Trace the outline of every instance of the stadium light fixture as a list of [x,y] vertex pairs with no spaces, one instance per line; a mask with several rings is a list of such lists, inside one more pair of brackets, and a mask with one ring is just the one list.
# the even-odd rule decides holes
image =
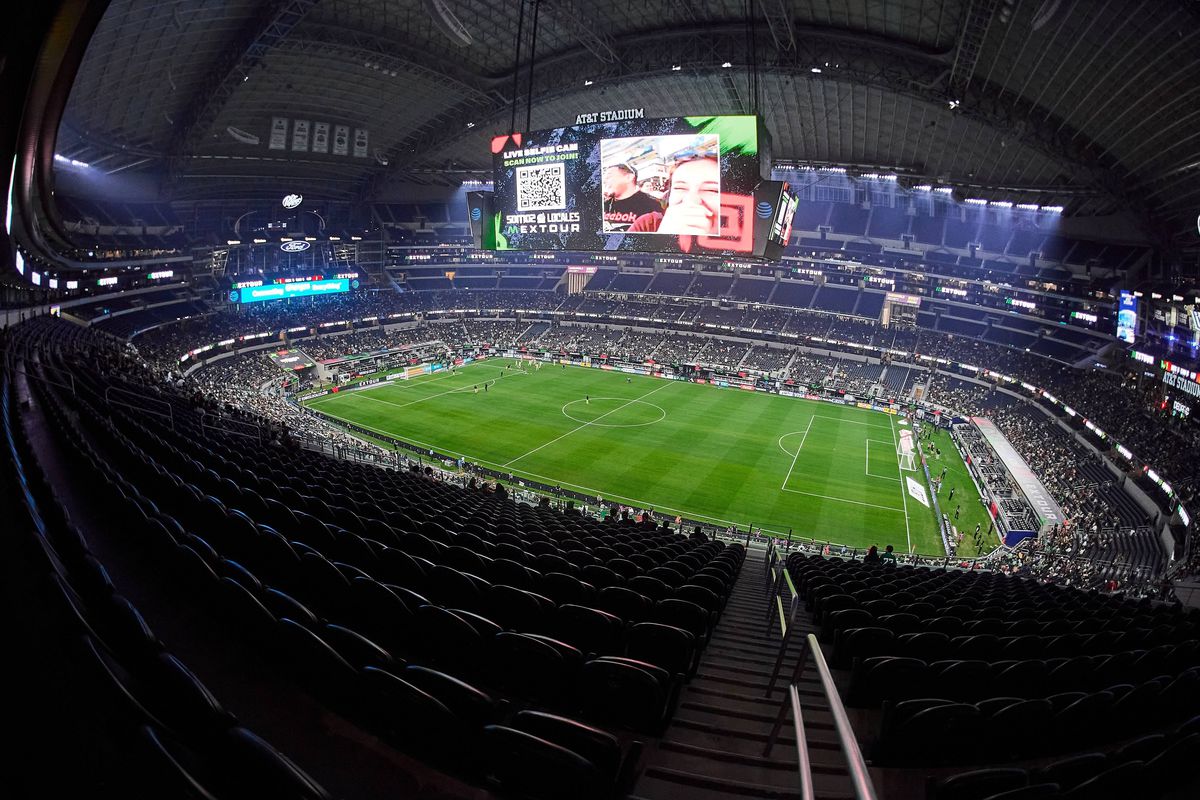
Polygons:
[[465,124],[468,129],[475,127],[475,123],[473,122],[469,122]]
[[961,101],[956,99],[952,99],[948,101],[948,105],[949,109],[954,110],[958,108],[961,104]]
[[590,86],[594,84],[594,81],[593,81],[589,79],[585,79],[584,82],[584,86]]
[[682,68],[681,65],[676,64],[671,66],[671,71],[681,71]]
[[60,155],[62,154],[54,153],[54,161],[61,163],[68,164],[77,168],[86,169],[90,167],[89,163]]
[[968,198],[964,201],[968,204],[977,205],[987,205],[987,200],[980,198]]
[[1062,206],[1041,206],[1041,211],[1051,213],[1056,213],[1061,214],[1064,209]]
[[948,195],[952,194],[953,190],[951,187],[937,187],[934,191],[940,194]]
[[934,188],[928,184],[921,184],[913,187],[913,191],[920,192],[931,192]]
[[229,239],[231,240],[227,240],[227,245],[239,245],[241,244],[240,240],[235,240]]
[[1000,208],[1013,208],[1013,203],[1009,201],[990,201],[990,205]]
[[818,74],[822,73],[822,69],[819,67],[812,67],[810,70],[811,73]]
[[727,61],[721,64],[722,68],[731,68],[732,66],[731,62]]
[[1031,211],[1037,211],[1040,207],[1036,204],[1021,203],[1023,204],[1017,204],[1016,208],[1020,210]]

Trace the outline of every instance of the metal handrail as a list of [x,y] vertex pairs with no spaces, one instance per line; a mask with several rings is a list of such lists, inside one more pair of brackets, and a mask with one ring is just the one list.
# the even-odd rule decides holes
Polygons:
[[796,739],[801,800],[813,800],[812,769],[809,757],[797,682],[810,656],[817,670],[822,690],[828,704],[846,761],[856,800],[876,800],[876,792],[844,707],[815,635],[808,634],[789,688],[787,702],[782,703],[764,750],[763,757],[770,757],[790,707]]
[[812,769],[803,722],[799,693],[797,688],[794,684],[789,687],[789,698],[792,711],[794,734],[796,739],[797,757],[801,800],[812,800],[815,796],[813,784]]
[[818,672],[824,693],[828,701],[840,742],[844,751],[856,797],[860,800],[875,800],[875,790],[846,712],[815,634],[808,634],[807,639],[808,648]]
[[[774,606],[777,613],[781,636],[778,653],[772,672],[765,696],[769,698],[774,691],[774,687],[785,658],[790,641],[790,634],[794,628],[795,617],[799,606],[799,596],[791,577],[786,568],[780,567],[780,579],[776,583],[773,592]],[[785,583],[789,593],[789,609],[785,615],[783,606],[783,599],[779,591],[779,583]],[[772,609],[768,603],[768,619]],[[801,654],[801,663],[804,658]],[[768,620],[768,629],[770,625]]]

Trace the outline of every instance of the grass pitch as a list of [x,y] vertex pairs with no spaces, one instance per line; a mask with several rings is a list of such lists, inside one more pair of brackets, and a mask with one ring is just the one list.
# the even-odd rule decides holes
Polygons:
[[[907,476],[925,486],[923,473],[900,470],[895,445],[901,425],[890,415],[851,407],[596,369],[545,364],[539,369],[507,359],[494,359],[458,369],[320,397],[305,403],[319,411],[370,430],[495,469],[630,505],[746,529],[751,524],[768,532],[859,546],[894,544],[897,550],[939,555],[942,550],[932,510],[905,491]],[[944,461],[953,465],[958,454],[942,449]]]

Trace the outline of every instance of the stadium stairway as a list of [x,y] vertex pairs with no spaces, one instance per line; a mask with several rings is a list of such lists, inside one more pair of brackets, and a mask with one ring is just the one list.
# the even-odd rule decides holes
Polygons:
[[[762,754],[785,695],[786,680],[780,680],[769,698],[765,695],[778,652],[778,635],[769,636],[764,615],[764,549],[751,547],[723,614],[693,678],[682,693],[675,717],[663,737],[648,749],[631,800],[674,800],[681,797],[714,800],[736,797],[786,799],[799,797],[795,740],[788,722],[768,758]],[[819,798],[850,798],[853,793],[828,706],[814,672],[809,669],[799,682],[816,793]],[[781,674],[790,675],[800,648],[796,643],[817,630],[804,615],[797,615],[793,641]]]

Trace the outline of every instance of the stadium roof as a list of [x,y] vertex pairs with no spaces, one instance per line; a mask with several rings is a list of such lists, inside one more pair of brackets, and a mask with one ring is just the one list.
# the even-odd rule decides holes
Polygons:
[[[818,2],[719,0],[540,0],[530,127],[570,125],[578,112],[639,107],[649,116],[754,111],[747,66],[754,52],[759,74],[759,110],[773,134],[776,160],[852,165],[968,187],[982,196],[1064,205],[1071,214],[1096,215],[1132,209],[1163,242],[1194,233],[1200,188],[1200,6],[1195,0],[829,0]],[[465,177],[480,177],[490,168],[489,138],[509,129],[514,105],[514,51],[522,3],[501,0],[114,0],[99,25],[78,75],[60,131],[58,152],[105,173],[145,172],[166,177],[168,200],[231,199],[296,191],[334,199],[371,199],[396,182],[456,185]],[[326,122],[368,132],[365,158],[269,148],[272,117]],[[522,59],[516,128],[525,128],[527,64]],[[529,40],[534,8],[528,2],[522,31]]]

